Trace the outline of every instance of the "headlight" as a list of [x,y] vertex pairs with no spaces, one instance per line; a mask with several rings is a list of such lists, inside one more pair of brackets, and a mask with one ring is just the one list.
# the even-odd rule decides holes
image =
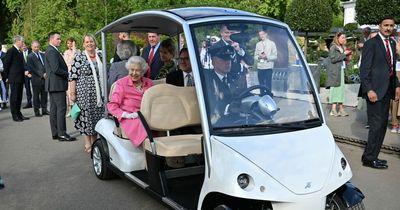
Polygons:
[[345,170],[345,169],[347,166],[347,162],[342,156],[341,161],[341,165],[343,170]]
[[242,189],[246,189],[244,188],[248,187],[249,183],[250,183],[250,179],[248,174],[240,174],[237,179],[238,184]]

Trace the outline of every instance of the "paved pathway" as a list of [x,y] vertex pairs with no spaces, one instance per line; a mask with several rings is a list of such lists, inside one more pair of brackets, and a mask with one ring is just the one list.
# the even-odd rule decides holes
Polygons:
[[[323,104],[324,112],[327,122],[328,126],[336,137],[339,137],[348,140],[364,143],[367,141],[368,131],[365,127],[367,120],[366,111],[361,111],[353,107],[346,107],[346,111],[349,113],[349,117],[334,117],[329,115],[330,108],[328,104]],[[384,148],[386,148],[400,153],[400,134],[391,133],[389,127],[385,136],[384,144]]]

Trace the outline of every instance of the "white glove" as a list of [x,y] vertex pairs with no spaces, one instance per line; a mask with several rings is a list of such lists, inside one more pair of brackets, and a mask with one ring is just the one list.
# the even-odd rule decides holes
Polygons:
[[138,116],[137,112],[130,113],[124,112],[123,112],[121,116],[121,118],[132,119],[139,117]]

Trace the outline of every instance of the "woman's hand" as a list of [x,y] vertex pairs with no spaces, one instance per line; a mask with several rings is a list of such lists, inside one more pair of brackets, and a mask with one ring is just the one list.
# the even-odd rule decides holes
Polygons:
[[352,55],[352,53],[351,49],[347,48],[345,51],[345,55]]
[[121,118],[132,119],[134,119],[138,117],[138,116],[137,112],[130,113],[126,112],[123,112],[121,116]]
[[76,101],[76,93],[75,92],[71,92],[70,95],[70,100],[74,102]]

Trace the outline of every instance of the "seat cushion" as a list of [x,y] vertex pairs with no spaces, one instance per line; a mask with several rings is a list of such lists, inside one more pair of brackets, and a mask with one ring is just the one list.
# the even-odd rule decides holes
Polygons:
[[[170,136],[158,137],[154,138],[156,148],[156,152],[158,156],[170,157],[181,156],[186,156],[190,154],[201,154],[202,152],[201,140],[202,134],[196,135],[184,135]],[[147,138],[144,143],[144,148],[149,151],[151,151],[150,140]]]

